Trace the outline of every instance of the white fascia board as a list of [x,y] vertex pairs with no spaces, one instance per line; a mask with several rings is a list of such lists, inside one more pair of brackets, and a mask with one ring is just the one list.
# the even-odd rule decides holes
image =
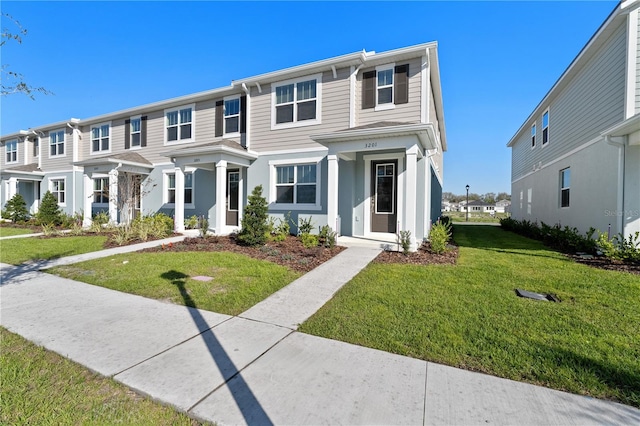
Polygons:
[[387,51],[379,53],[370,53],[366,55],[367,66],[373,66],[396,60],[396,61],[406,59],[422,56],[422,53],[426,50],[437,49],[437,41],[425,43],[416,45]]
[[563,89],[565,85],[574,75],[593,55],[597,49],[608,37],[612,31],[611,27],[615,25],[616,18],[622,15],[619,2],[607,18],[573,60],[534,109],[507,144],[506,147],[512,147],[514,143],[518,140],[523,131],[529,129],[532,123],[532,119],[536,118],[541,114],[541,110],[547,108],[549,99],[553,97]]
[[223,145],[221,146],[213,146],[188,148],[184,148],[177,150],[163,152],[159,154],[168,157],[182,157],[200,154],[208,154],[225,153],[234,155],[241,158],[252,160],[258,158],[258,156],[252,152],[244,152]]
[[434,101],[437,111],[439,112],[438,117],[440,128],[440,136],[443,152],[447,150],[446,130],[444,108],[441,87],[441,83],[437,50],[437,43],[433,42],[433,46],[429,47],[429,64],[431,84],[433,91]]
[[602,132],[601,133],[602,136],[610,136],[615,137],[620,136],[624,136],[639,130],[640,128],[640,113],[617,124]]
[[434,128],[430,122],[426,124],[415,124],[363,129],[349,130],[325,134],[310,135],[311,139],[319,143],[332,143],[371,138],[381,138],[394,136],[415,135],[419,138],[422,144],[425,149],[435,149],[437,146]]

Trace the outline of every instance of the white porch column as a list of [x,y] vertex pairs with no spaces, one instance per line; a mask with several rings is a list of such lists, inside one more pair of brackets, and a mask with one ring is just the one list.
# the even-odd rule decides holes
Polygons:
[[8,188],[7,201],[17,194],[17,185],[18,183],[17,178],[10,178],[8,181]]
[[118,191],[118,170],[114,169],[109,172],[108,176],[109,184],[109,209],[108,207],[110,222],[116,224],[118,223],[117,219],[117,215]]
[[215,210],[216,214],[215,223],[215,232],[219,235],[224,233],[226,222],[226,197],[227,161],[222,160],[216,163],[216,203]]
[[184,231],[184,210],[185,198],[184,200],[185,185],[184,170],[179,167],[175,167],[175,201],[174,222],[175,220],[174,229],[176,232],[180,232]]
[[84,188],[83,195],[83,226],[86,227],[90,226],[92,222],[92,212],[93,190],[93,179],[87,174],[83,174],[83,184]]
[[411,232],[411,249],[416,250],[416,209],[417,187],[417,160],[418,148],[414,146],[406,150],[406,166],[405,189],[406,193],[404,198],[405,200],[405,222],[403,230]]
[[329,227],[340,234],[340,229],[338,229],[338,179],[339,173],[338,159],[337,155],[332,154],[327,156],[328,162],[328,174],[327,197],[327,221]]

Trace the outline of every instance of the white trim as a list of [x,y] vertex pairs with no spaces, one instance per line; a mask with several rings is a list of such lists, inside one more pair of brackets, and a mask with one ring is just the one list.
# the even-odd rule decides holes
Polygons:
[[[63,180],[64,184],[64,191],[63,189],[64,197],[64,203],[57,202],[60,207],[66,207],[67,205],[68,196],[67,185],[67,176],[52,176],[47,178],[48,179],[48,183],[47,187],[49,191],[53,194],[54,193],[53,188],[53,181]],[[56,191],[59,192],[61,191]],[[60,197],[55,197],[58,198]]]
[[[321,124],[322,100],[322,73],[292,79],[275,82],[270,85],[271,97],[271,130],[283,129],[308,126]],[[316,79],[316,118],[307,120],[297,121],[297,98],[297,83],[313,80]],[[282,86],[288,85],[290,84],[294,85],[293,102],[293,122],[276,124],[276,88]]]
[[[196,116],[196,103],[191,103],[176,107],[164,109],[163,112],[163,122],[162,126],[164,146],[171,146],[195,142]],[[189,108],[191,109],[191,137],[187,139],[179,139],[180,131],[180,111]],[[177,126],[178,132],[178,139],[174,141],[168,141],[168,135],[167,128],[168,130],[167,114],[172,112],[178,112],[178,122]]]
[[[546,146],[550,143],[550,118],[549,107],[547,107],[543,112],[541,116],[541,120],[542,132],[541,131],[542,141],[541,145],[543,148]],[[547,130],[547,140],[545,143],[544,138],[544,133],[545,129]],[[545,113],[547,116],[547,123],[546,129],[544,123],[544,119]]]
[[530,143],[533,142],[530,147],[532,151],[537,145],[538,140],[537,127],[537,123],[535,122],[531,124],[530,131],[530,135],[529,139]]
[[[375,67],[376,74],[375,77],[375,82],[376,86],[375,91],[375,104],[374,111],[380,111],[394,109],[395,107],[395,62],[390,64],[380,65]],[[381,71],[386,71],[390,69],[392,74],[391,92],[392,94],[390,103],[380,104],[378,97],[379,90],[378,83],[378,76]],[[384,88],[388,86],[382,86]]]
[[627,45],[627,58],[625,104],[625,119],[632,117],[636,113],[635,100],[636,102],[637,80],[637,74],[639,71],[637,67],[639,58],[637,58],[638,50],[637,42],[638,40],[638,21],[640,18],[640,11],[636,9],[630,12],[627,19],[628,28],[627,33],[628,40]]
[[364,237],[376,238],[381,235],[392,235],[388,233],[375,233],[371,231],[371,166],[371,162],[375,160],[391,160],[395,159],[398,161],[397,192],[397,213],[396,220],[400,222],[400,229],[403,229],[404,223],[404,190],[405,186],[404,179],[404,162],[405,152],[396,152],[396,153],[364,155],[363,158],[365,164],[364,171],[364,191],[363,195],[364,205],[363,219],[364,219]]
[[[421,78],[421,123],[427,123],[429,115],[430,104],[429,100],[430,84],[430,71],[429,54],[428,49],[421,59],[421,72],[420,70]],[[434,103],[435,106],[435,100]]]
[[[128,125],[130,134],[129,132],[130,137],[129,142],[129,150],[140,150],[142,147],[142,115],[140,114],[138,115],[130,116]],[[140,141],[139,145],[135,146],[133,144],[133,137],[134,133],[132,127],[132,121],[135,120],[140,120],[140,130],[137,132],[140,136]],[[125,126],[127,125],[125,120]],[[125,129],[125,134],[126,132],[126,127]]]
[[[310,211],[318,211],[322,209],[321,201],[322,189],[322,160],[326,157],[314,157],[289,159],[269,160],[269,166],[270,172],[269,191],[268,198],[270,210],[287,210]],[[294,203],[276,203],[277,195],[277,172],[276,168],[279,166],[293,166],[296,174],[298,165],[316,164],[316,201],[314,204]]]
[[254,155],[259,156],[276,155],[284,153],[290,154],[291,153],[301,153],[320,152],[324,152],[323,157],[328,151],[328,147],[320,147],[316,148],[309,148],[291,149],[287,149],[267,151],[247,151]]
[[[109,191],[109,175],[105,173],[97,173],[95,174],[91,174],[90,178],[92,182],[91,203],[92,207],[109,207],[109,200],[110,196]],[[98,203],[94,202],[95,198],[95,179],[106,179],[107,181],[106,189],[107,193],[107,203]]]
[[356,127],[356,92],[357,70],[353,64],[351,67],[350,65],[349,86],[349,128]]
[[[570,201],[571,176],[571,167],[569,166],[559,170],[559,178],[560,182],[559,189],[559,207],[562,209],[569,209],[571,204]],[[562,205],[562,192],[565,190],[569,190],[569,197],[568,204],[565,206]],[[565,171],[569,171],[569,185],[566,187],[563,186],[563,175]]]
[[[162,199],[163,203],[161,208],[172,208],[175,210],[177,204],[168,202],[168,175],[176,175],[176,169],[165,169],[161,171],[163,172]],[[195,168],[189,167],[184,167],[183,173],[185,176],[185,184],[186,182],[186,174],[192,174],[192,203],[184,203],[184,209],[195,209]],[[176,189],[174,186],[174,192]]]
[[[112,139],[112,122],[110,121],[108,122],[98,123],[90,126],[89,133],[89,147],[90,155],[101,155],[111,153],[112,149],[113,140]],[[109,140],[109,148],[106,150],[102,150],[102,139],[104,139],[102,132],[102,126],[108,126],[108,130],[109,134],[108,136]],[[100,137],[98,138],[99,144],[100,149],[96,151],[93,150],[93,144],[94,140],[93,135],[93,129],[96,128],[100,129]]]
[[[64,128],[57,128],[59,129],[49,130],[47,137],[48,141],[47,148],[48,154],[48,158],[53,159],[66,157],[67,149],[67,143],[66,132]],[[51,134],[54,133],[56,134],[60,132],[64,135],[63,145],[63,149],[64,153],[62,154],[58,154],[58,146],[60,143],[56,140],[56,154],[51,156]]]
[[[223,137],[228,138],[237,137],[241,137],[240,127],[241,129],[241,116],[243,112],[241,109],[241,95],[237,94],[223,97],[223,121],[222,125],[223,127]],[[227,133],[226,124],[226,118],[227,120],[225,104],[228,101],[235,100],[236,98],[238,101],[238,114],[230,117],[231,118],[237,115],[238,121],[238,132]]]
[[[19,163],[19,150],[18,146],[19,144],[19,140],[17,139],[12,139],[4,142],[5,147],[4,160],[4,164],[9,165],[14,165]],[[12,144],[15,143],[15,149],[16,159],[12,161],[7,161],[7,154],[10,152],[6,149],[8,144]]]

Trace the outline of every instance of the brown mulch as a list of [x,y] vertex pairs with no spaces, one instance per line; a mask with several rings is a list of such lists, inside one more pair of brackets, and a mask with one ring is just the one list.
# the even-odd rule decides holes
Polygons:
[[591,259],[585,259],[578,255],[572,254],[566,254],[566,256],[578,263],[601,269],[622,272],[626,272],[638,275],[640,275],[640,263],[632,263],[611,259],[605,257],[597,256]]
[[279,242],[271,241],[260,247],[252,247],[240,245],[237,241],[235,235],[230,236],[209,236],[205,238],[186,238],[184,241],[158,247],[143,250],[143,252],[176,251],[182,252],[189,251],[227,251],[246,255],[253,258],[265,260],[287,267],[297,272],[304,273],[308,272],[330,259],[346,248],[335,245],[332,249],[323,247],[305,248],[299,239],[293,236],[289,236],[283,241]]
[[458,257],[459,251],[457,246],[449,244],[446,251],[441,254],[434,253],[431,249],[429,243],[424,243],[416,252],[412,252],[405,255],[401,252],[385,251],[379,254],[373,261],[377,263],[389,263],[410,264],[419,265],[438,264],[455,265]]

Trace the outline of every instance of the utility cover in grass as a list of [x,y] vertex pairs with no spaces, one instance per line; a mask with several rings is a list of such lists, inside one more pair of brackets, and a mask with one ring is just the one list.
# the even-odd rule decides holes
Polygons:
[[212,278],[214,277],[204,276],[195,276],[191,278],[198,281],[208,282],[214,279]]
[[520,297],[530,298],[531,299],[545,301],[551,301],[558,302],[557,298],[552,295],[536,293],[520,289],[515,289],[516,295]]

